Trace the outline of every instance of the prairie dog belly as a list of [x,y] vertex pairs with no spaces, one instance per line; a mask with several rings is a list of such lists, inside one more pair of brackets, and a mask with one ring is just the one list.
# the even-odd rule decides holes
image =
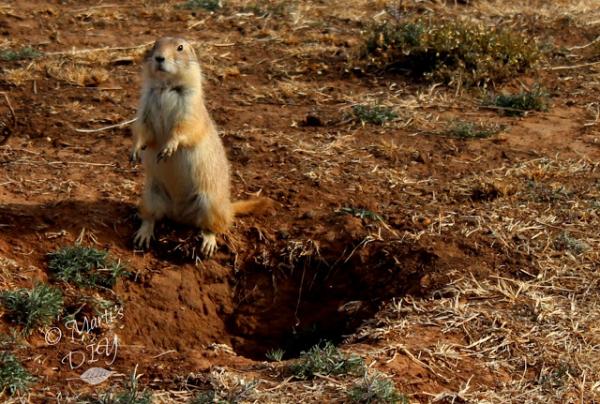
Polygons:
[[185,211],[198,192],[192,177],[189,173],[193,172],[192,161],[189,149],[178,149],[169,159],[156,162],[158,151],[149,148],[144,151],[143,158],[147,179],[155,194],[163,198],[167,208],[167,216],[176,221],[184,221],[185,218],[180,217],[182,212]]
[[148,148],[144,152],[143,158],[147,177],[156,191],[163,195],[168,206],[167,214],[171,219],[184,223],[194,223],[198,217],[206,212],[210,203],[226,193],[228,197],[228,187],[222,188],[222,181],[224,177],[228,180],[228,166],[223,170],[219,165],[209,139],[206,139],[193,147],[180,148],[168,159],[157,162],[157,150]]

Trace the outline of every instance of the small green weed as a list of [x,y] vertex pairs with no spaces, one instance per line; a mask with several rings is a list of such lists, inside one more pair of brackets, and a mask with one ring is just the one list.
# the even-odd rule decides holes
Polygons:
[[226,389],[221,389],[219,396],[222,398],[220,402],[224,404],[227,403],[235,404],[243,402],[252,402],[253,400],[248,399],[253,395],[258,383],[255,381],[250,381],[238,380]]
[[490,137],[501,132],[503,129],[502,125],[477,123],[464,121],[456,121],[451,124],[445,133],[450,136],[463,139],[473,139]]
[[128,383],[123,391],[116,393],[111,391],[103,393],[97,398],[88,398],[83,400],[82,403],[97,404],[152,404],[152,393],[145,388],[140,391],[139,380],[139,375],[137,375],[137,365],[136,367],[131,375]]
[[272,349],[268,351],[267,351],[265,355],[268,360],[279,362],[282,360],[285,354],[285,350],[279,348],[277,349]]
[[22,336],[16,329],[12,328],[9,334],[0,333],[0,351],[5,351],[17,348],[18,349],[26,347],[26,345],[20,344],[20,340]]
[[203,391],[196,394],[192,399],[190,403],[193,404],[207,404],[211,403],[226,404],[235,404],[253,400],[248,400],[252,395],[258,383],[254,381],[247,382],[243,381],[237,381],[226,389],[212,390]]
[[122,306],[121,302],[117,302],[99,297],[91,296],[82,296],[78,299],[78,303],[87,306],[92,310],[95,315],[101,315],[108,311],[117,311],[119,307],[123,307]]
[[561,250],[567,250],[572,252],[576,254],[582,254],[590,249],[590,245],[572,236],[567,232],[562,232],[555,240],[555,247]]
[[375,403],[386,403],[395,404],[397,403],[408,404],[407,398],[399,393],[396,389],[392,381],[379,375],[375,374],[373,375],[365,374],[363,378],[359,382],[354,384],[348,392],[348,397],[351,402],[356,403],[374,404]]
[[523,116],[528,111],[547,111],[548,109],[547,99],[548,95],[544,90],[538,87],[534,87],[531,91],[526,91],[516,94],[505,94],[494,97],[489,97],[484,101],[484,105],[492,105],[498,107],[505,115],[512,116]]
[[218,10],[218,9],[222,8],[221,0],[189,0],[179,6],[179,8],[188,9],[188,10],[203,9],[213,12]]
[[287,12],[289,8],[290,4],[289,0],[285,0],[276,2],[272,2],[267,0],[257,0],[246,5],[242,8],[241,12],[250,12],[259,17],[267,17],[272,16],[279,17],[284,16]]
[[25,47],[18,50],[11,50],[11,49],[0,51],[0,60],[5,61],[18,61],[23,60],[34,59],[39,57],[44,54],[40,51],[31,47]]
[[31,290],[26,288],[8,291],[0,292],[0,301],[7,312],[8,318],[16,323],[24,326],[23,332],[27,335],[35,328],[51,324],[61,312],[63,308],[63,298],[61,290],[45,284],[36,284]]
[[216,392],[213,390],[206,390],[208,391],[203,391],[199,392],[190,400],[190,404],[205,404],[222,403],[218,399]]
[[49,260],[48,266],[55,278],[70,283],[72,283],[79,287],[95,287],[99,286],[109,288],[113,287],[116,281],[121,276],[130,275],[121,264],[112,260],[108,256],[108,252],[99,250],[92,248],[75,245],[76,246],[65,247],[48,254]]
[[405,19],[372,25],[364,33],[364,43],[360,58],[368,60],[369,65],[386,70],[402,70],[407,71],[418,77],[465,85],[480,85],[489,82],[496,82],[511,78],[534,67],[540,56],[537,46],[523,35],[499,27],[491,28],[456,19],[434,19],[428,20],[421,18],[410,20]]
[[312,347],[309,351],[303,352],[297,362],[290,366],[290,370],[293,375],[300,379],[306,379],[314,377],[316,374],[325,375],[332,375],[355,374],[365,370],[364,360],[357,356],[348,356],[339,351],[332,343],[326,342],[323,347],[316,345]]
[[[71,304],[66,305],[62,315],[62,323],[67,324],[79,321],[85,321],[85,317],[98,316],[103,317],[110,316],[110,318],[121,319],[123,315],[123,306],[122,302],[118,301],[107,300],[99,297],[89,296],[83,295],[70,302]],[[111,322],[113,320],[106,320]]]
[[386,122],[391,121],[397,118],[398,116],[391,108],[377,105],[373,106],[361,105],[356,105],[352,107],[352,111],[355,119],[362,124],[368,123],[376,125],[382,125]]
[[361,219],[367,219],[375,221],[383,221],[383,218],[378,214],[369,210],[360,208],[344,207],[338,210],[341,213],[348,214],[357,217]]
[[569,190],[562,185],[553,185],[553,186],[543,183],[535,181],[530,180],[526,182],[526,187],[529,194],[530,198],[536,202],[547,203],[553,203],[563,201],[568,198],[571,193]]
[[570,377],[578,376],[581,373],[577,371],[578,370],[567,363],[560,363],[557,368],[550,371],[548,371],[539,378],[539,383],[543,389],[554,390],[558,389],[563,388]]
[[20,362],[12,353],[6,352],[2,352],[0,355],[0,392],[7,392],[11,396],[15,394],[24,392],[28,389],[29,385],[36,381],[36,378],[31,375],[23,366]]

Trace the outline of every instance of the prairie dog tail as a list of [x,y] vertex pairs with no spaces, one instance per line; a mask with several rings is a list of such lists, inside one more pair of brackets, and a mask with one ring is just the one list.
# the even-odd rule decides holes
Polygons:
[[271,198],[262,197],[245,200],[242,200],[233,202],[232,205],[233,211],[235,215],[242,215],[252,213],[265,213],[276,205]]

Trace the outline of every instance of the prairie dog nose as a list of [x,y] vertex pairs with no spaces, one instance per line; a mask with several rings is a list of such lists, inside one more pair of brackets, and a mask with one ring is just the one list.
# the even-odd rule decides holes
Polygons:
[[160,63],[164,62],[165,58],[164,56],[156,55],[158,56],[154,56],[156,57],[154,58],[156,62]]

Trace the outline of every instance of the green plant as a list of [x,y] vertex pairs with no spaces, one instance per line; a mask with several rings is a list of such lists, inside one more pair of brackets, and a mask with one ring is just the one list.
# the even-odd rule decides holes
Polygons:
[[382,125],[386,122],[396,119],[398,116],[391,108],[377,105],[373,106],[361,105],[356,105],[352,107],[352,111],[355,118],[358,121],[362,124],[368,123],[376,125]]
[[7,352],[2,352],[0,355],[0,388],[1,392],[8,392],[9,395],[13,395],[18,392],[23,392],[27,390],[30,384],[32,384],[37,379],[29,373],[22,365],[18,359],[11,353]]
[[454,121],[445,132],[447,134],[451,136],[463,139],[486,138],[494,135],[502,131],[503,127],[496,124],[487,124],[462,121]]
[[93,310],[96,315],[101,315],[108,311],[116,311],[122,306],[122,302],[117,302],[99,297],[82,296],[80,299],[81,302],[89,305]]
[[314,377],[316,374],[325,375],[337,375],[357,373],[363,371],[365,367],[363,359],[357,356],[348,356],[339,351],[331,342],[326,342],[323,347],[316,345],[306,352],[302,352],[300,357],[295,363],[290,366],[290,370],[293,375],[300,379],[306,379]]
[[129,274],[120,263],[108,258],[108,252],[99,250],[92,248],[75,245],[76,246],[65,247],[48,254],[49,260],[48,266],[50,270],[55,278],[75,285],[81,287],[95,287],[99,286],[109,288],[113,287],[118,277]]
[[552,186],[539,182],[531,180],[528,180],[526,184],[527,189],[529,192],[531,199],[537,202],[548,203],[552,203],[556,202],[563,201],[572,193],[562,185],[556,186]]
[[288,0],[274,2],[266,0],[257,0],[244,6],[241,10],[243,12],[250,12],[257,16],[262,17],[274,16],[279,17],[286,15],[287,10],[290,5]]
[[55,318],[59,315],[63,308],[63,298],[61,290],[45,284],[36,284],[31,290],[26,288],[2,292],[0,295],[0,300],[5,309],[8,313],[8,317],[13,321],[24,326],[24,334],[30,334],[32,330],[38,327],[51,324]]
[[25,47],[18,50],[11,50],[11,49],[0,51],[0,60],[5,61],[16,61],[30,59],[34,59],[39,57],[44,54],[40,51],[31,47]]
[[457,19],[427,19],[420,18],[412,20],[405,19],[381,23],[370,26],[364,33],[364,44],[360,55],[362,59],[367,59],[370,66],[386,70],[402,70],[407,71],[418,77],[468,85],[480,85],[491,81],[495,82],[504,80],[526,71],[535,66],[540,57],[540,53],[536,45],[523,35],[513,32],[501,27],[492,28]]
[[129,381],[125,387],[125,389],[117,393],[111,391],[103,393],[97,398],[88,398],[83,400],[82,403],[97,404],[152,404],[152,395],[150,391],[144,388],[144,389],[140,391],[139,380],[139,375],[137,375],[137,365],[130,377]]
[[576,254],[581,254],[589,250],[590,248],[589,244],[576,238],[572,236],[567,232],[562,232],[555,240],[555,247],[562,250],[568,250]]
[[117,321],[123,317],[123,305],[121,301],[116,302],[98,297],[82,295],[68,305],[64,309],[61,317],[63,324],[72,324],[81,321],[87,322],[86,317],[95,316],[107,319],[106,322],[112,322],[116,319]]
[[201,8],[210,11],[215,11],[222,8],[221,0],[188,0],[179,7],[182,8],[192,10]]
[[238,381],[229,386],[226,390],[221,390],[220,395],[222,399],[220,402],[224,404],[236,404],[240,403],[244,401],[253,401],[249,399],[253,393],[257,385],[256,381],[243,381],[238,380]]
[[536,111],[547,111],[548,108],[547,103],[547,93],[541,88],[536,86],[530,91],[525,91],[515,94],[504,94],[494,97],[489,97],[484,101],[484,105],[492,105],[497,107],[508,116],[522,116],[525,112],[533,110]]
[[350,401],[354,403],[363,403],[367,404],[384,403],[395,404],[397,403],[408,404],[407,398],[399,393],[396,389],[392,381],[379,375],[369,375],[366,372],[362,379],[351,387],[347,394]]
[[272,349],[266,352],[265,357],[266,355],[266,358],[272,361],[276,361],[278,362],[282,360],[284,355],[285,355],[285,350],[279,348],[277,349]]
[[372,211],[366,209],[349,207],[344,207],[338,210],[341,213],[347,214],[363,219],[368,219],[376,221],[383,221],[383,218],[378,214]]
[[21,335],[15,328],[11,329],[9,334],[0,333],[0,352],[16,348],[22,348],[26,346],[20,343],[20,339]]
[[217,398],[217,393],[213,390],[209,390],[207,391],[203,391],[196,393],[196,395],[190,400],[190,404],[205,404],[220,403],[220,402]]
[[192,404],[207,404],[211,403],[226,404],[236,404],[247,400],[251,395],[257,385],[256,381],[246,382],[238,382],[229,385],[227,389],[219,389],[219,391],[212,390],[208,390],[197,393],[190,402]]

